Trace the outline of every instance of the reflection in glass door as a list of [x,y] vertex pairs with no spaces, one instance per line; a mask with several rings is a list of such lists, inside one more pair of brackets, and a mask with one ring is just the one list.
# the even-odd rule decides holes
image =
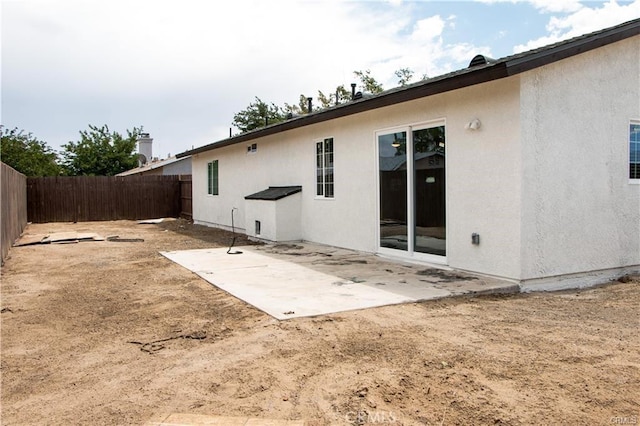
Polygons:
[[446,228],[445,205],[445,126],[431,127],[412,131],[413,147],[414,217],[413,232],[414,251],[442,256],[446,256]]
[[381,248],[404,251],[411,255],[415,252],[441,256],[446,256],[445,155],[445,126],[423,128],[406,128],[395,132],[378,135],[380,220],[379,231]]
[[407,170],[406,166],[407,158],[406,148],[407,144],[407,132],[402,131],[378,136],[380,201],[380,247],[402,250],[408,250],[408,240],[409,236],[407,225],[408,221],[407,212]]

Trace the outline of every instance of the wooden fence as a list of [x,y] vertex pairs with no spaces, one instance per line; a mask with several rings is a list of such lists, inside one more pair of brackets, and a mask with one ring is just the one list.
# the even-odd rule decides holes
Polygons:
[[87,176],[27,178],[28,221],[36,223],[55,222],[69,222],[119,220],[131,220],[181,216],[182,209],[181,177],[156,175],[148,176],[137,175],[121,177]]
[[192,193],[192,175],[180,175],[181,209],[180,215],[187,219],[192,220],[193,216]]
[[0,214],[1,228],[1,260],[3,264],[8,253],[9,249],[21,234],[27,223],[27,178],[23,175],[12,168],[3,163],[0,163],[1,197],[1,210]]

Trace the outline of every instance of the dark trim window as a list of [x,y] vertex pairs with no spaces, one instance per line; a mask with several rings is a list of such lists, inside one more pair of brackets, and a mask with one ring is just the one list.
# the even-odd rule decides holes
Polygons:
[[208,195],[219,195],[218,167],[218,160],[214,160],[214,161],[207,163],[208,188]]
[[316,164],[317,188],[316,195],[319,197],[330,198],[334,198],[334,161],[333,138],[327,138],[322,141],[316,143]]
[[629,151],[630,155],[629,170],[629,178],[633,180],[640,180],[640,121],[631,121],[630,125],[629,138]]

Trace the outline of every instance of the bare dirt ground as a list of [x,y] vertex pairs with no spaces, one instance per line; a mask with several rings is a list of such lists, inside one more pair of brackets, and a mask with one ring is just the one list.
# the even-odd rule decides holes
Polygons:
[[145,242],[84,242],[75,244],[14,247],[2,271],[1,295],[2,379],[2,424],[141,424],[172,412],[282,419],[304,419],[307,425],[346,424],[448,425],[453,424],[638,424],[640,420],[640,283],[638,279],[587,290],[552,293],[461,298],[393,306],[280,322],[214,287],[160,255],[159,251],[223,246],[229,243],[229,233],[177,221],[154,225],[119,222],[29,225],[28,234],[76,230],[141,239]]

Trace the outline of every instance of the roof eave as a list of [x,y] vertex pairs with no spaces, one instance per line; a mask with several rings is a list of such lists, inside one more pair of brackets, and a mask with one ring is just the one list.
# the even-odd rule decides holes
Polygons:
[[439,79],[437,78],[410,88],[410,90],[399,90],[386,92],[376,96],[355,101],[332,108],[292,119],[253,131],[245,133],[175,155],[179,158],[204,152],[256,139],[289,130],[298,128],[383,107],[465,87],[502,78],[507,77],[506,67],[501,63],[477,69],[463,70],[464,72],[451,77]]

